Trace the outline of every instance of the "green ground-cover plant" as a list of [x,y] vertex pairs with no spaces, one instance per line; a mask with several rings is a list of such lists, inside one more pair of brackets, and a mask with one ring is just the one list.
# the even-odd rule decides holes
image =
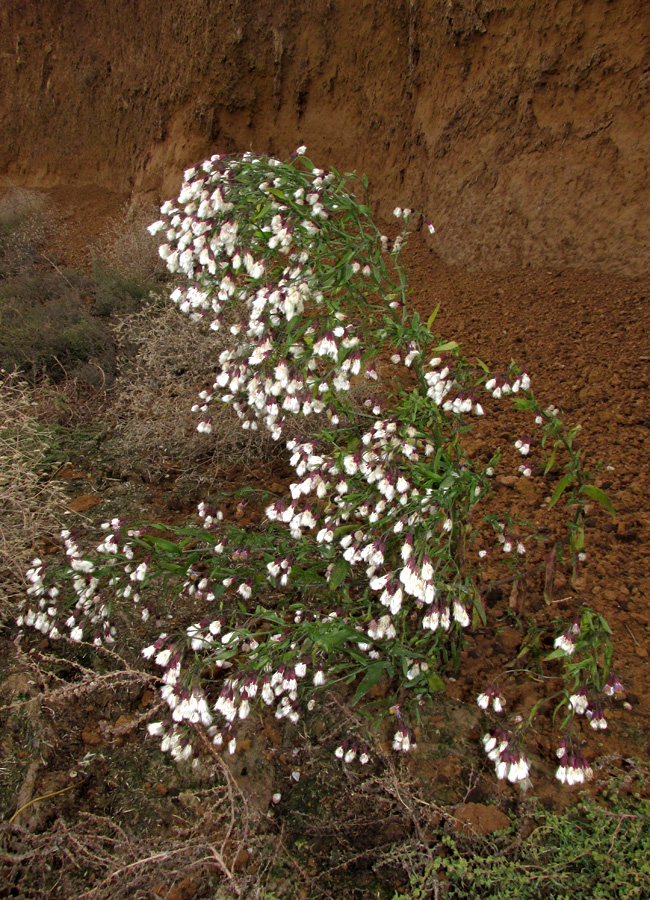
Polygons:
[[[383,711],[395,714],[394,750],[407,752],[414,744],[409,715],[440,683],[440,673],[458,664],[467,629],[486,626],[484,566],[504,567],[505,579],[513,584],[545,573],[548,592],[558,560],[570,560],[576,572],[584,550],[584,509],[591,500],[609,505],[584,468],[574,435],[554,407],[542,407],[533,393],[529,375],[513,362],[505,372],[494,373],[462,356],[456,342],[435,335],[435,310],[426,322],[408,309],[408,280],[401,253],[410,227],[421,220],[410,210],[395,209],[401,232],[391,241],[374,224],[365,196],[366,180],[316,168],[300,151],[287,163],[261,156],[215,157],[188,171],[178,201],[165,203],[150,232],[165,235],[159,252],[179,284],[171,298],[194,321],[207,321],[216,333],[227,326],[233,339],[215,358],[216,375],[195,406],[201,433],[212,432],[214,404],[229,404],[248,433],[263,430],[286,445],[294,479],[287,496],[266,496],[263,528],[242,528],[223,515],[218,497],[199,504],[201,524],[167,533],[108,521],[94,555],[83,552],[78,536],[65,531],[66,564],[33,563],[28,602],[19,622],[54,638],[63,633],[109,644],[115,640],[114,604],[138,603],[144,618],[163,591],[196,610],[191,621],[175,621],[142,652],[164,670],[162,694],[170,715],[149,728],[179,761],[193,757],[192,727],[203,726],[216,745],[236,750],[238,725],[257,703],[294,722],[317,703],[317,689],[342,681],[353,685],[353,702],[360,702],[383,677],[395,688]],[[499,778],[528,784],[529,764],[522,747],[540,703],[566,707],[557,776],[570,784],[583,781],[592,771],[572,740],[577,715],[588,714],[593,728],[607,727],[601,697],[621,688],[610,672],[611,645],[607,623],[585,607],[574,621],[552,631],[556,647],[543,661],[562,683],[552,696],[486,733],[483,743]],[[559,472],[547,510],[563,530],[549,547],[524,519],[480,511],[500,459],[498,447],[487,464],[464,453],[465,436],[484,415],[497,415],[503,402],[512,402],[522,418],[522,431],[512,436],[520,478]],[[496,682],[479,688],[478,705],[496,718],[504,714],[505,699]],[[352,735],[335,749],[345,764],[368,761],[364,735]],[[240,504],[261,505],[252,492]],[[557,517],[561,499],[567,515]]]
[[525,824],[527,834],[521,835],[522,823],[489,838],[470,837],[451,833],[444,834],[436,859],[422,863],[412,878],[410,891],[396,893],[392,900],[422,900],[433,895],[448,898],[480,898],[484,900],[592,900],[629,899],[646,897],[650,887],[650,831],[648,826],[650,807],[647,798],[610,795],[606,807],[586,796],[574,807],[562,813],[535,811]]

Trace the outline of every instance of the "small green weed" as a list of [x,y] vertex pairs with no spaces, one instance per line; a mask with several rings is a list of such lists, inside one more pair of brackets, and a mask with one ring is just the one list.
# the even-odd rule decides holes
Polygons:
[[587,797],[577,806],[563,813],[535,813],[531,831],[523,840],[511,829],[490,839],[478,840],[455,835],[444,835],[435,863],[424,866],[421,874],[414,878],[408,893],[395,893],[392,900],[422,900],[431,896],[436,882],[443,898],[481,898],[487,900],[601,900],[642,898],[647,896],[650,889],[650,831],[648,827],[650,802],[638,796],[627,798],[612,794],[606,807]]

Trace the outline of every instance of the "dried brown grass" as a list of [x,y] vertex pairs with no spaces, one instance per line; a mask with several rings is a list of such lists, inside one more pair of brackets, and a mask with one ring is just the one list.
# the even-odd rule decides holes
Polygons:
[[[41,900],[58,897],[67,900],[129,900],[133,898],[214,897],[236,897],[251,896],[245,889],[256,878],[240,874],[243,860],[249,857],[248,822],[237,799],[222,786],[195,793],[198,813],[179,814],[173,827],[160,834],[139,835],[113,818],[81,812],[73,822],[62,816],[46,831],[35,834],[14,824],[0,824],[0,868],[6,888],[17,890],[22,900]],[[229,891],[221,894],[220,885]]]
[[37,415],[38,405],[34,391],[16,374],[0,372],[0,571],[4,585],[0,587],[0,600],[20,594],[23,575],[36,551],[38,542],[58,531],[59,519],[63,510],[63,493],[61,487],[46,475],[44,467],[51,440],[51,432],[41,424]]
[[119,218],[110,220],[106,225],[98,241],[92,249],[93,258],[96,264],[102,269],[116,274],[126,281],[131,281],[150,286],[163,281],[167,273],[166,267],[158,252],[159,239],[148,232],[147,226],[160,217],[158,207],[152,203],[143,205],[127,205]]
[[214,400],[211,409],[213,429],[209,436],[196,431],[200,415],[191,411],[200,391],[211,386],[214,380],[218,357],[230,334],[217,333],[191,322],[166,300],[158,298],[144,310],[124,318],[117,327],[117,338],[122,357],[122,373],[112,411],[117,441],[124,455],[146,461],[149,471],[160,471],[170,466],[186,470],[208,462],[213,469],[227,463],[247,463],[277,452],[277,445],[263,432],[244,432],[233,409]]
[[55,236],[62,226],[50,208],[46,197],[43,193],[18,187],[12,185],[0,195],[0,277],[17,276],[31,269],[36,265],[44,266],[55,264],[44,253],[45,248],[55,244]]

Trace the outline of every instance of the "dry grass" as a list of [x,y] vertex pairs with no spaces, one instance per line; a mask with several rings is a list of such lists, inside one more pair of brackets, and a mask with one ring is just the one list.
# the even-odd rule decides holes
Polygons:
[[147,226],[159,218],[159,208],[152,203],[142,206],[126,206],[121,217],[108,222],[92,252],[95,265],[105,271],[114,273],[126,281],[132,281],[148,287],[165,280],[167,270],[158,252],[159,239],[148,232]]
[[17,375],[1,372],[0,377],[0,571],[5,586],[0,588],[0,600],[19,593],[23,574],[35,552],[38,542],[58,531],[58,520],[63,508],[63,493],[60,487],[45,476],[43,468],[50,445],[50,432],[39,422],[34,392]]
[[47,197],[40,192],[12,186],[0,196],[0,277],[15,276],[21,274],[37,265],[52,265],[52,260],[43,255],[44,248],[52,243],[55,235],[61,225],[48,207]]
[[208,435],[197,433],[198,414],[191,411],[200,390],[210,387],[214,380],[217,359],[229,336],[225,328],[223,336],[191,322],[166,300],[158,299],[143,311],[123,319],[117,328],[117,340],[123,356],[123,369],[112,411],[119,444],[125,455],[146,461],[150,471],[161,470],[168,466],[179,466],[186,469],[196,464],[209,462],[213,468],[225,463],[253,461],[277,450],[275,443],[262,432],[243,432],[238,418],[229,405],[212,403],[213,432]]
[[0,826],[0,867],[5,888],[19,890],[22,900],[42,900],[46,897],[70,900],[129,900],[133,898],[178,898],[223,896],[218,886],[226,887],[228,898],[251,896],[245,888],[257,878],[240,874],[254,839],[249,837],[249,820],[242,800],[226,781],[226,785],[194,793],[195,801],[187,810],[179,810],[174,826],[156,834],[138,835],[112,818],[81,812],[73,822],[60,816],[48,830],[35,834],[10,822]]

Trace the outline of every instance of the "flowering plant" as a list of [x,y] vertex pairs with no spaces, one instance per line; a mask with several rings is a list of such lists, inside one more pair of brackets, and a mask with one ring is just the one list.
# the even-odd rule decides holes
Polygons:
[[[55,638],[67,628],[73,640],[88,632],[96,644],[116,639],[111,610],[117,601],[139,602],[147,619],[149,599],[175,583],[176,601],[192,605],[192,622],[160,634],[142,653],[162,668],[162,694],[170,715],[149,729],[178,760],[192,757],[191,726],[204,726],[215,745],[236,751],[238,728],[256,703],[274,709],[276,718],[297,722],[320,688],[343,681],[352,686],[352,701],[357,704],[383,678],[393,691],[384,708],[397,718],[393,747],[404,752],[416,744],[408,715],[435,690],[446,667],[458,666],[467,628],[487,626],[483,599],[497,565],[507,566],[504,582],[520,586],[536,572],[545,570],[547,597],[553,588],[552,567],[568,553],[576,571],[584,548],[584,508],[589,499],[609,502],[591,482],[557,409],[543,409],[533,395],[529,374],[514,363],[498,375],[462,356],[456,343],[434,335],[435,310],[426,323],[409,309],[402,251],[416,216],[410,209],[394,209],[401,228],[392,240],[378,231],[366,202],[366,180],[316,168],[300,148],[288,163],[254,154],[213,158],[187,171],[178,200],[165,203],[150,232],[164,236],[159,252],[178,282],[170,297],[184,314],[232,333],[233,343],[219,354],[214,383],[201,392],[196,407],[201,432],[217,427],[216,405],[230,404],[247,430],[266,429],[275,441],[285,441],[294,478],[286,493],[244,499],[264,516],[263,527],[243,529],[225,518],[217,497],[199,504],[200,526],[177,529],[177,542],[146,529],[128,530],[120,520],[107,523],[94,560],[85,557],[74,535],[65,533],[68,584],[36,559],[30,573],[29,602],[19,621]],[[536,557],[534,528],[506,512],[477,514],[477,505],[492,496],[491,484],[501,453],[483,461],[470,459],[462,448],[468,431],[506,400],[536,425],[544,472],[565,466],[547,508],[568,496],[569,523],[540,563]],[[529,765],[518,748],[521,735],[498,727],[483,740],[500,776],[514,782],[528,779]],[[351,734],[335,751],[345,763],[368,761],[370,752],[363,735]],[[590,691],[605,688],[611,654],[594,653],[588,674]],[[533,477],[532,437],[524,433],[512,443],[525,462],[517,468],[520,479]],[[480,708],[502,714],[507,700],[494,685],[479,695]],[[570,629],[548,658],[570,660]],[[568,665],[564,698],[574,689],[575,665]],[[594,630],[593,615],[583,629],[585,642]]]

